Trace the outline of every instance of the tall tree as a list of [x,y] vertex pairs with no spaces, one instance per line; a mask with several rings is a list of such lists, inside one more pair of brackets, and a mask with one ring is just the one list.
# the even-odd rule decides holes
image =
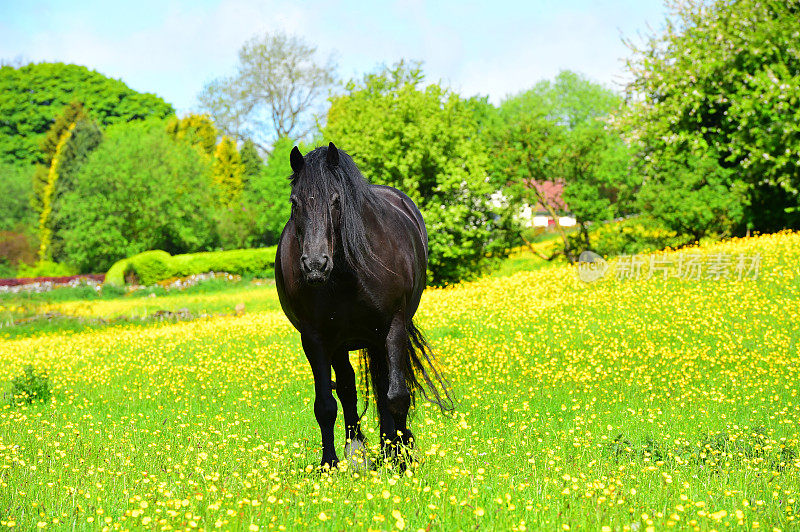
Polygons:
[[487,103],[481,100],[465,99],[436,84],[425,85],[422,71],[419,65],[401,63],[347,84],[346,94],[332,99],[323,135],[350,154],[366,178],[372,183],[391,185],[406,193],[420,208],[427,225],[430,251],[429,278],[433,283],[443,284],[473,277],[486,268],[494,258],[502,256],[507,250],[504,220],[489,199],[493,189],[488,178],[488,154],[478,138],[479,117]]
[[156,95],[136,92],[118,80],[112,79],[82,66],[59,63],[37,63],[19,67],[7,66],[0,67],[0,149],[0,160],[19,165],[28,165],[35,162],[41,162],[40,144],[55,119],[67,105],[74,101],[81,101],[87,113],[102,127],[113,124],[152,117],[163,118],[175,113],[172,106]]
[[[292,140],[284,136],[276,141],[263,169],[259,174],[250,180],[245,192],[252,209],[259,230],[258,243],[264,245],[271,245],[277,243],[284,226],[289,218],[291,208],[289,199],[291,186],[288,178],[292,172],[290,167],[289,156],[294,144]],[[305,145],[301,145],[302,152],[308,151],[309,147]]]
[[72,188],[72,179],[86,161],[89,154],[102,142],[102,134],[99,128],[86,112],[82,104],[78,102],[71,102],[56,119],[42,141],[42,164],[37,164],[33,177],[33,189],[32,204],[38,217],[39,256],[40,260],[49,260],[54,257],[52,247],[54,234],[57,224],[57,215],[62,195]]
[[214,234],[213,206],[210,188],[210,162],[187,143],[174,142],[166,132],[163,124],[134,123],[108,128],[104,141],[78,173],[73,190],[66,192],[61,210],[63,225],[64,255],[67,261],[84,272],[106,270],[114,261],[146,250],[160,249],[173,254],[206,250],[213,244]]
[[243,184],[244,167],[234,141],[224,135],[215,150],[212,171],[212,178],[217,189],[217,195],[222,206],[229,207],[241,199]]
[[[570,212],[580,223],[582,239],[581,247],[590,247],[587,224],[610,219],[630,208],[627,200],[635,185],[627,171],[629,155],[620,135],[606,124],[606,117],[621,104],[621,98],[612,91],[572,71],[561,71],[554,81],[542,81],[529,90],[505,100],[500,107],[497,118],[492,122],[487,134],[493,142],[495,156],[492,160],[495,177],[509,198],[511,209],[519,209],[523,203],[542,205],[554,220],[563,244],[563,253],[570,260],[574,259],[574,245],[558,222],[559,216]],[[546,191],[545,182],[554,182],[564,187],[560,197],[554,197]]]
[[242,164],[244,168],[243,180],[246,187],[249,182],[260,174],[264,168],[264,162],[259,154],[254,142],[250,139],[246,139],[242,145],[239,152]]
[[315,48],[298,37],[280,33],[256,36],[247,41],[239,51],[239,62],[236,75],[219,78],[206,85],[198,97],[201,108],[210,113],[216,123],[224,133],[238,140],[251,139],[263,152],[268,153],[273,142],[283,136],[296,140],[306,137],[317,126],[315,113],[319,112],[329,89],[335,80],[335,66],[331,58],[321,61]]
[[166,130],[173,138],[180,140],[184,140],[197,147],[207,156],[213,156],[217,143],[218,132],[210,116],[205,114],[201,115],[197,114],[190,114],[182,118],[173,117],[167,121]]
[[33,192],[30,171],[22,167],[0,162],[0,231],[9,231],[16,230],[25,231],[31,229],[35,223],[35,214],[31,206]]
[[634,79],[628,88],[630,103],[617,119],[621,128],[629,134],[644,181],[639,197],[643,208],[660,212],[659,217],[674,229],[700,235],[707,233],[741,233],[747,229],[774,230],[784,227],[800,228],[800,49],[797,45],[800,10],[799,1],[725,0],[670,1],[671,13],[663,33],[650,36],[642,46],[631,44],[633,54],[627,66]]

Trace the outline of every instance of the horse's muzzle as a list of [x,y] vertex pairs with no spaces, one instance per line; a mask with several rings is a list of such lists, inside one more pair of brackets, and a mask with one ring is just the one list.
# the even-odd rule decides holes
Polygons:
[[318,286],[326,283],[330,275],[332,268],[332,262],[327,254],[323,254],[319,258],[309,259],[305,254],[301,258],[301,267],[304,278],[307,284],[314,286]]

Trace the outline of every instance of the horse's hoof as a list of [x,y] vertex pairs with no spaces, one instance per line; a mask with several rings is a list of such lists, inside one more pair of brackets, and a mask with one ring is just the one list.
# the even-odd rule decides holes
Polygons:
[[348,441],[345,446],[345,460],[348,465],[348,469],[352,468],[355,472],[361,472],[374,469],[374,464],[367,454],[367,450],[363,440],[355,439],[354,440]]
[[414,449],[414,441],[415,439],[413,433],[409,429],[405,429],[399,437],[400,442],[404,446],[410,449]]
[[321,472],[329,472],[339,467],[339,460],[335,456],[332,460],[327,460],[323,459],[321,463],[319,468]]

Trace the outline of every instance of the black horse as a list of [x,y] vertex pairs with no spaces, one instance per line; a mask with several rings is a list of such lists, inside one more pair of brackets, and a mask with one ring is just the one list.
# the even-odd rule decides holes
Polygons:
[[283,311],[301,335],[302,345],[313,372],[316,396],[314,410],[322,435],[322,466],[335,467],[338,462],[334,441],[334,426],[338,407],[332,394],[331,367],[336,373],[336,390],[344,412],[347,459],[363,446],[355,374],[349,359],[349,351],[360,350],[366,363],[365,380],[371,381],[379,418],[382,448],[390,454],[395,453],[397,443],[412,446],[413,436],[407,425],[408,412],[417,389],[444,410],[452,409],[452,402],[442,375],[436,368],[428,343],[412,321],[425,286],[428,253],[427,232],[421,214],[411,199],[395,188],[367,184],[350,157],[332,144],[318,148],[303,157],[296,146],[291,153],[291,214],[279,241],[275,265],[276,285]]

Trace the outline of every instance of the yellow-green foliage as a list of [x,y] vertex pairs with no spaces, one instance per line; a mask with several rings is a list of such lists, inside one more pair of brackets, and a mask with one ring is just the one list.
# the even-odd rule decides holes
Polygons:
[[220,203],[225,206],[231,206],[240,198],[243,187],[243,179],[245,168],[242,163],[241,158],[234,141],[228,137],[223,137],[219,144],[218,144],[214,153],[214,162],[212,172],[212,178],[217,186],[219,199]]
[[161,280],[169,278],[173,276],[172,257],[166,252],[159,250],[151,250],[135,255],[129,259],[124,270],[124,277],[126,280],[130,277],[135,278],[139,284],[146,285],[151,285]]
[[190,114],[181,119],[174,117],[167,122],[167,131],[173,138],[183,140],[188,140],[192,145],[197,146],[204,155],[211,156],[214,154],[217,135],[218,133],[211,118],[206,114]]
[[59,164],[62,153],[72,133],[76,126],[76,122],[72,122],[61,136],[56,146],[49,169],[46,183],[42,192],[42,196],[41,200],[42,208],[39,219],[39,236],[40,240],[39,257],[39,261],[47,260],[52,236],[52,229],[49,223],[49,219],[52,211],[52,201],[58,177]]
[[122,260],[112,265],[106,274],[105,283],[120,286],[125,283],[125,277],[128,272],[135,273],[141,284],[148,285],[173,277],[180,277],[210,272],[221,272],[256,277],[273,277],[276,246],[267,248],[249,249],[195,253],[172,256],[163,251],[157,250],[145,252]]
[[[217,309],[227,299],[227,315],[148,327],[128,326],[0,340],[0,381],[6,385],[28,365],[48,372],[53,394],[50,403],[0,407],[0,526],[23,530],[177,529],[264,530],[584,530],[588,531],[707,530],[795,530],[800,516],[800,375],[796,354],[800,336],[800,233],[786,233],[701,246],[694,251],[705,256],[761,253],[762,265],[757,280],[661,279],[579,281],[571,267],[561,266],[426,291],[416,318],[437,352],[457,397],[455,418],[444,417],[435,406],[420,398],[410,419],[419,463],[404,473],[384,461],[376,471],[319,473],[320,435],[314,416],[314,382],[297,333],[277,306],[274,285],[247,286],[206,295]],[[110,303],[150,305],[150,309],[204,308],[193,296],[175,295],[78,302],[88,314],[108,316]],[[377,458],[378,434],[373,407],[363,419],[368,449]],[[341,409],[335,425],[337,449],[342,458],[344,427]],[[250,303],[270,299],[274,308],[252,312]],[[233,307],[244,301],[245,314],[233,316]]]

